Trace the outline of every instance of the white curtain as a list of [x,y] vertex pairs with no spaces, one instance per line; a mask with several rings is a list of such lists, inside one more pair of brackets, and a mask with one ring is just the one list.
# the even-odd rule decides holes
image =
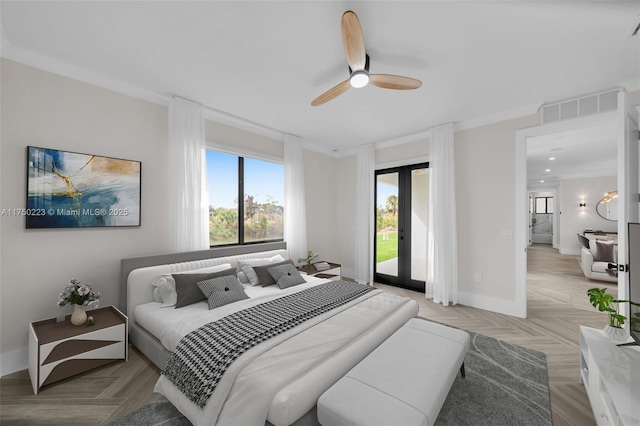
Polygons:
[[206,175],[206,156],[204,122],[202,106],[193,102],[173,96],[169,109],[169,178],[170,240],[171,250],[177,252],[209,249],[209,240],[208,193]]
[[298,137],[286,134],[284,138],[285,191],[285,204],[284,233],[290,258],[295,262],[300,258],[305,258],[307,254],[307,237],[306,214],[305,188],[302,139]]
[[361,283],[373,283],[373,247],[372,240],[374,233],[374,208],[373,204],[374,196],[374,146],[370,144],[357,148],[356,184],[355,231],[355,279]]
[[449,123],[431,129],[430,154],[429,207],[427,241],[427,270],[426,297],[446,306],[457,303],[458,293],[457,231],[456,222],[455,182],[453,124]]

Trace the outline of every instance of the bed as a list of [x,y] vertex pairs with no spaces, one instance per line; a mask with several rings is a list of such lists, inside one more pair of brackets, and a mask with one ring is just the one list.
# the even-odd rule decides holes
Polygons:
[[[315,409],[319,396],[407,321],[418,314],[417,302],[368,287],[366,292],[335,308],[317,315],[246,351],[231,364],[206,404],[201,407],[183,393],[176,384],[162,375],[156,385],[156,391],[168,398],[194,425],[287,425],[317,424]],[[284,243],[271,244],[129,259],[122,260],[122,285],[126,287],[126,299],[121,302],[129,317],[130,341],[161,369],[165,368],[167,361],[183,339],[194,330],[219,319],[232,318],[234,313],[273,303],[325,287],[328,280],[306,276],[305,283],[284,289],[274,286],[265,287],[244,285],[249,298],[209,310],[206,300],[175,309],[154,300],[154,288],[150,283],[159,275],[185,272],[229,264],[236,268],[239,261],[280,257],[289,259]]]

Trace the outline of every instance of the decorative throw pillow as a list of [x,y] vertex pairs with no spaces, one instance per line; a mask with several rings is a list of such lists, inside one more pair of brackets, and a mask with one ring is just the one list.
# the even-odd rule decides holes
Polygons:
[[249,298],[242,285],[237,279],[235,275],[230,275],[197,282],[196,284],[202,293],[208,300],[208,305],[210,310],[227,304]]
[[242,271],[245,275],[248,282],[253,286],[257,286],[259,283],[259,279],[251,265],[243,265],[241,269],[242,269]]
[[251,259],[242,259],[237,261],[237,269],[238,279],[243,283],[251,283],[243,270],[243,266],[248,265],[252,267],[273,264],[284,261],[284,257],[278,254],[269,258]]
[[262,266],[258,266],[253,268],[258,278],[260,285],[264,287],[275,284],[276,282],[271,275],[268,270],[270,268],[287,264],[294,265],[292,260],[285,260],[285,261]]
[[306,282],[298,270],[291,264],[284,264],[286,265],[275,266],[268,268],[268,272],[273,278],[280,289],[284,289],[293,286],[301,284]]
[[178,308],[207,299],[200,290],[196,283],[200,281],[203,281],[223,276],[235,276],[236,271],[232,268],[220,272],[197,274],[173,274],[173,277],[176,283],[177,301],[175,307]]
[[597,246],[596,254],[594,257],[594,261],[609,262],[614,262],[614,244],[612,241],[608,242],[604,241],[596,241],[596,248]]
[[[162,303],[164,307],[174,306],[177,302],[176,283],[171,273],[167,274],[163,274],[155,277],[150,283],[154,290],[154,301]],[[232,267],[230,263],[226,263],[218,265],[181,272],[179,274],[211,273],[226,270]]]

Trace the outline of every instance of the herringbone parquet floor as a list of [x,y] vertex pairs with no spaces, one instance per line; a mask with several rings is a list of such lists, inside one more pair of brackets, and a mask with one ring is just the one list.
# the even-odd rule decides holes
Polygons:
[[[592,309],[584,297],[588,288],[607,284],[585,281],[575,256],[563,256],[549,246],[535,245],[529,249],[528,298],[528,319],[520,319],[459,305],[446,308],[425,299],[422,294],[379,284],[379,288],[412,298],[419,302],[421,316],[540,351],[546,353],[553,424],[557,426],[595,425],[584,387],[579,383],[579,324],[600,328],[604,327],[607,318]],[[48,386],[34,397],[27,370],[2,377],[0,381],[0,425],[93,425],[106,424],[158,398],[152,391],[159,374],[158,369],[134,348],[130,347],[128,363],[118,362]]]

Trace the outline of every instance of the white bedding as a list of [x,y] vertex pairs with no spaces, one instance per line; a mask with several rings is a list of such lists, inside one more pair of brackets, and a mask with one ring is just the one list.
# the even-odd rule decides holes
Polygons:
[[308,283],[282,290],[275,285],[264,287],[260,286],[242,285],[250,299],[244,300],[220,307],[210,312],[206,300],[176,309],[174,306],[166,306],[158,302],[149,302],[135,307],[135,316],[136,322],[160,340],[166,349],[173,352],[178,342],[186,333],[177,332],[172,327],[179,323],[188,324],[192,321],[197,325],[194,329],[207,323],[221,318],[234,312],[277,297],[304,289],[328,281],[312,276],[303,276]]
[[[195,425],[263,425],[266,418],[275,425],[290,424],[315,405],[317,397],[406,321],[416,315],[418,310],[416,301],[375,290],[350,303],[312,319],[248,351],[234,362],[228,370],[209,401],[202,410],[185,397],[169,380],[161,376],[154,390],[164,395]],[[210,311],[202,311],[166,326],[161,335],[162,344],[172,351],[181,338],[202,325],[236,311],[276,297],[305,289],[318,283],[309,277],[309,283],[283,290],[278,293],[245,300]],[[137,308],[135,317],[140,321]]]

